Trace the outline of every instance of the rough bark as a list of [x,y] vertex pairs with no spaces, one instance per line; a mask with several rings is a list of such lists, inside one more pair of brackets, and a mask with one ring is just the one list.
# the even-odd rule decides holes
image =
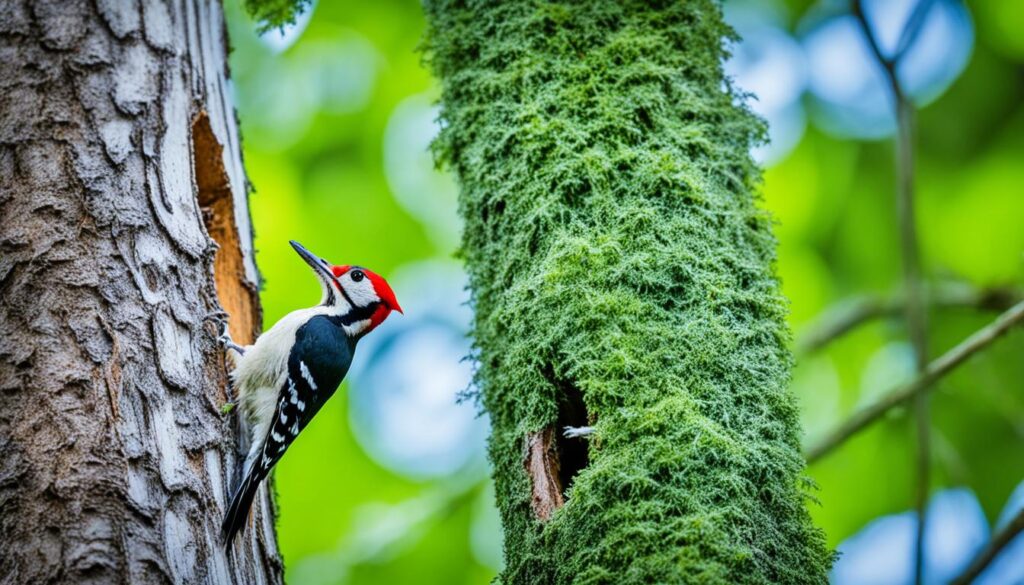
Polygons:
[[[505,536],[503,583],[825,583],[832,556],[807,512],[797,408],[788,390],[790,361],[784,303],[773,268],[775,245],[768,216],[755,205],[759,173],[748,152],[764,133],[761,124],[743,106],[721,71],[729,30],[712,0],[572,2],[428,0],[428,58],[442,82],[442,133],[435,146],[460,181],[460,210],[465,223],[462,251],[471,280],[477,386],[493,427],[489,449]],[[588,440],[563,438],[562,426],[596,426]]]
[[201,0],[82,1],[4,0],[0,5],[0,482],[0,583],[279,583],[282,571],[274,534],[272,504],[265,490],[259,497],[252,524],[229,554],[217,534],[229,490],[237,478],[236,431],[220,408],[227,399],[224,365],[208,315],[222,306],[230,312],[234,339],[250,342],[260,326],[257,281],[238,133],[227,85],[227,40],[220,3]]

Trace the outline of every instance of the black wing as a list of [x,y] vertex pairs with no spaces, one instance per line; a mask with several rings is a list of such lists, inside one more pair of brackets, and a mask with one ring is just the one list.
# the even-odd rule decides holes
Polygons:
[[234,536],[245,524],[251,504],[259,485],[290,445],[335,391],[348,372],[355,346],[334,319],[318,315],[296,330],[296,342],[288,359],[288,376],[280,392],[273,419],[259,453],[250,463],[243,481],[236,491],[222,525],[222,533],[228,547]]

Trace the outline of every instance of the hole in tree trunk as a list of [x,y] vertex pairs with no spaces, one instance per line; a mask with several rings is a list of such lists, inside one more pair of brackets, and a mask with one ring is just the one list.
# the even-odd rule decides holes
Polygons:
[[555,378],[553,371],[549,368],[544,374],[559,390],[559,414],[555,424],[527,436],[526,455],[524,466],[531,480],[532,490],[531,506],[536,517],[543,521],[548,520],[554,512],[565,503],[565,494],[575,478],[589,463],[589,446],[587,437],[569,438],[564,437],[564,427],[577,427],[588,426],[590,422],[581,391],[573,383]]
[[560,478],[565,491],[571,486],[575,476],[589,464],[588,437],[565,438],[564,433],[564,427],[581,427],[589,425],[588,414],[583,399],[582,392],[572,384],[564,384],[563,389],[562,400],[559,410],[559,416],[556,426],[556,443],[560,459]]
[[195,174],[198,190],[198,200],[208,234],[219,245],[214,260],[214,277],[219,304],[228,315],[228,325],[231,336],[236,342],[244,345],[253,343],[260,319],[258,292],[246,279],[244,260],[235,217],[234,199],[223,159],[223,149],[212,129],[208,115],[205,111],[201,111],[193,118],[192,129]]

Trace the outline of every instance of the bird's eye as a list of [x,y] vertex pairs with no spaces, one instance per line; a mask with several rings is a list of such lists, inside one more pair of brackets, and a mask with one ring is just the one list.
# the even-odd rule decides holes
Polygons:
[[351,273],[351,279],[355,282],[359,282],[363,280],[365,276],[363,272],[359,270],[353,270]]

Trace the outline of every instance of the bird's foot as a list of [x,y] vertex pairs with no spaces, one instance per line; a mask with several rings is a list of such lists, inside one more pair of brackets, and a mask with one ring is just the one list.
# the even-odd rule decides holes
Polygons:
[[203,319],[204,322],[212,322],[222,327],[226,326],[228,315],[225,311],[221,310],[216,310],[206,314]]
[[237,405],[238,404],[231,401],[224,403],[221,407],[220,411],[222,415],[226,415],[230,413],[234,410]]
[[228,327],[227,321],[224,321],[222,327],[222,331],[220,335],[217,339],[220,344],[224,346],[228,350],[233,350],[241,356],[244,356],[246,352],[246,348],[235,343],[231,337]]
[[594,433],[596,429],[590,426],[577,427],[565,426],[563,429],[563,436],[567,438],[581,438],[586,437]]

